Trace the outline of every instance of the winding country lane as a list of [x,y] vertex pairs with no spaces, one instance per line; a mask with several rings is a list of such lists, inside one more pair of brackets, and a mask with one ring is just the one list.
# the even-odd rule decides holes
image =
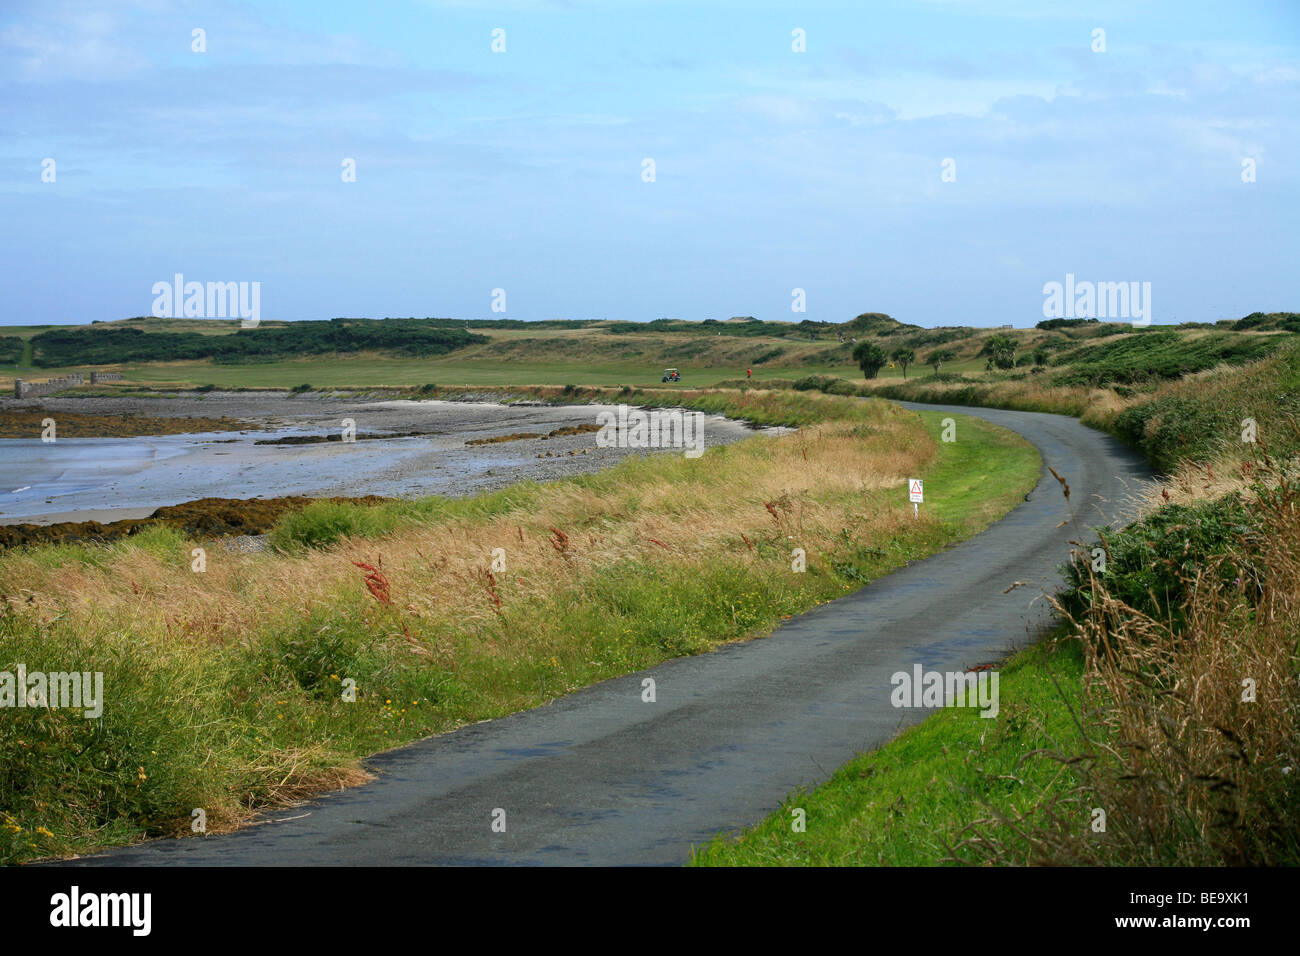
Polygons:
[[[880,745],[927,712],[891,707],[891,674],[915,665],[944,672],[999,658],[1032,638],[1049,616],[1037,588],[1003,591],[1017,579],[1053,588],[1076,531],[1058,485],[1046,469],[1025,502],[980,535],[782,624],[771,636],[676,660],[567,695],[549,705],[428,739],[369,760],[378,780],[269,817],[268,822],[224,836],[156,841],[73,862],[83,865],[681,864],[695,845],[722,831],[757,823],[799,785],[815,785],[857,753]],[[1070,484],[1080,524],[1091,527],[1123,519],[1126,501],[1151,474],[1140,456],[1072,419],[1056,415],[959,407],[910,405],[983,418],[1023,434]],[[656,680],[657,702],[641,702],[644,677]],[[506,810],[506,833],[492,832],[493,809]],[[942,495],[942,488],[926,484],[927,499]]]

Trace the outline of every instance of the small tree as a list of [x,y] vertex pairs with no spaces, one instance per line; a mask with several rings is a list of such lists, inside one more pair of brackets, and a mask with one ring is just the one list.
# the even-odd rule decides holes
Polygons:
[[941,365],[945,363],[955,361],[956,355],[953,351],[946,349],[936,349],[930,353],[926,359],[926,363],[932,367],[935,375],[938,375]]
[[1032,353],[1033,361],[1036,366],[1043,366],[1047,364],[1048,357],[1048,353],[1046,349],[1040,347]]
[[1015,365],[1015,351],[1018,343],[1014,337],[1002,334],[996,334],[988,338],[979,354],[988,357],[987,367],[991,368],[995,366],[1001,369],[1012,369]]
[[886,363],[888,359],[883,349],[873,343],[867,342],[861,342],[853,350],[853,357],[863,371],[865,378],[870,379],[876,378],[879,371]]
[[891,354],[891,358],[902,367],[904,380],[906,380],[908,365],[915,361],[915,353],[913,349],[905,347],[897,347]]

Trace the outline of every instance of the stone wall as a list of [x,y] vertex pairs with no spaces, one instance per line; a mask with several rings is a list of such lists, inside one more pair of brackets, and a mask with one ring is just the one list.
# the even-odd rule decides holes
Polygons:
[[[85,384],[84,376],[80,373],[74,373],[67,376],[48,380],[40,383],[26,382],[20,379],[15,379],[14,388],[14,398],[20,398],[36,397],[52,394],[67,388]],[[110,373],[117,374],[120,379],[120,373]]]

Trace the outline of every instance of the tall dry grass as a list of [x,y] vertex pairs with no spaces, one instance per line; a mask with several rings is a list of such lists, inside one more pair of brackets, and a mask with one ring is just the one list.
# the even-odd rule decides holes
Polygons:
[[[1020,814],[1000,813],[975,823],[952,851],[957,859],[1004,863],[1240,866],[1300,864],[1300,548],[1300,482],[1294,472],[1265,463],[1254,478],[1253,523],[1224,554],[1210,556],[1183,581],[1186,598],[1182,613],[1163,619],[1113,597],[1099,577],[1091,576],[1092,601],[1082,614],[1072,615],[1058,604],[1085,651],[1086,675],[1081,707],[1075,714],[1079,742],[1025,758],[1058,760],[1071,786],[1045,790]],[[1239,576],[1223,588],[1223,567],[1259,569],[1253,577]]]
[[[191,573],[189,555],[128,547],[112,550],[96,563],[51,562],[48,550],[17,552],[0,557],[0,591],[40,614],[71,624],[94,622],[199,645],[234,641],[265,627],[268,615],[299,617],[364,587],[354,562],[381,562],[398,606],[427,622],[483,622],[499,614],[480,577],[497,547],[506,550],[508,573],[495,587],[517,605],[572,586],[592,570],[630,560],[699,564],[729,553],[746,562],[764,560],[746,542],[785,540],[814,554],[825,549],[846,525],[863,541],[883,540],[912,527],[906,507],[858,512],[844,506],[870,492],[898,486],[934,458],[936,443],[912,417],[880,414],[870,422],[815,425],[797,434],[711,450],[707,458],[692,462],[675,455],[640,459],[606,473],[549,486],[544,494],[488,520],[468,517],[404,527],[378,540],[347,540],[334,547],[289,555],[228,553],[210,543],[205,573]],[[557,548],[557,530],[568,543]]]

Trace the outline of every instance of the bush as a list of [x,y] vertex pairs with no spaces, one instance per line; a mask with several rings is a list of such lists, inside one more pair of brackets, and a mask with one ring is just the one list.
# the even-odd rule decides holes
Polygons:
[[7,365],[15,365],[20,362],[24,351],[25,344],[22,338],[15,336],[0,336],[0,364]]
[[794,381],[791,387],[800,391],[825,391],[827,386],[837,380],[832,376],[822,376],[814,375],[801,378]]
[[[1180,617],[1188,596],[1187,587],[1201,569],[1213,566],[1220,586],[1235,588],[1239,583],[1259,580],[1260,570],[1249,563],[1249,555],[1260,553],[1258,548],[1246,547],[1234,550],[1234,546],[1249,542],[1258,533],[1257,520],[1239,495],[1233,494],[1214,501],[1188,506],[1171,504],[1123,530],[1102,529],[1097,533],[1105,553],[1104,571],[1093,572],[1091,552],[1062,567],[1068,585],[1061,598],[1069,612],[1080,616],[1092,602],[1094,586],[1100,585],[1108,595],[1145,614],[1163,619]],[[1232,559],[1212,564],[1211,557],[1232,554]]]
[[[833,376],[819,375],[813,375],[798,379],[791,383],[788,387],[801,391],[819,391],[825,394],[833,395],[848,396],[860,394],[857,385],[844,379]],[[775,387],[784,387],[779,384]]]

